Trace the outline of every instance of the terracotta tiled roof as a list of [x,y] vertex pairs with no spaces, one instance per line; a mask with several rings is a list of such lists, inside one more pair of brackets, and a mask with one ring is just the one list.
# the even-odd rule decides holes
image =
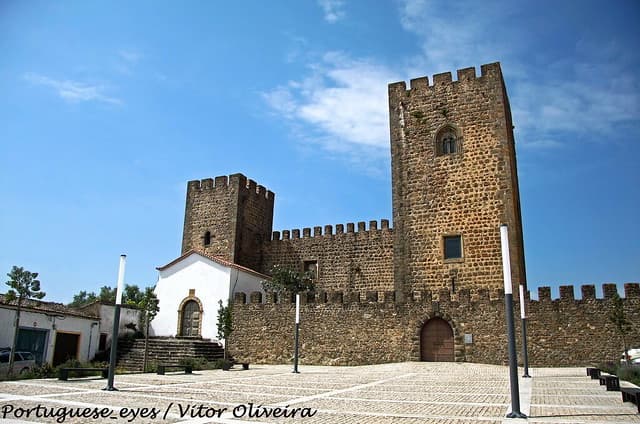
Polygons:
[[[100,319],[97,316],[68,307],[61,303],[41,301],[39,300],[29,299],[22,302],[21,310],[48,313],[54,313],[93,319]],[[0,294],[0,305],[8,306],[12,308],[17,307],[17,301],[8,302],[5,295]]]
[[200,256],[215,262],[221,265],[239,270],[253,275],[266,280],[272,278],[268,276],[246,267],[230,262],[219,257],[214,256],[206,254],[203,252],[193,249],[188,251],[179,257],[168,263],[162,266],[156,267],[157,270],[162,271],[180,262],[188,257],[193,254],[196,254]]

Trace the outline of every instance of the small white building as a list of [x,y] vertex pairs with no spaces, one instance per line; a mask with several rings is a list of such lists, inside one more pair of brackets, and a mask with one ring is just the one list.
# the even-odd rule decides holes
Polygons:
[[[89,313],[73,310],[59,303],[28,300],[21,306],[20,323],[16,351],[25,351],[32,352],[39,364],[48,363],[55,366],[69,359],[77,359],[83,362],[93,359],[98,347],[100,332],[99,328],[100,318]],[[10,303],[5,300],[4,296],[0,295],[0,322],[4,323],[0,328],[0,348],[11,347],[15,330],[14,325],[17,307],[15,302]]]
[[159,312],[151,324],[150,334],[154,336],[189,337],[217,340],[217,321],[220,299],[226,305],[236,292],[249,293],[259,291],[263,293],[261,282],[269,278],[250,269],[192,250],[169,263],[157,268],[159,275],[155,290],[159,303]]
[[[115,304],[100,301],[96,301],[75,309],[80,312],[99,317],[100,322],[99,327],[99,337],[98,352],[105,352],[110,348],[112,336],[115,311]],[[121,304],[118,334],[122,336],[135,333],[127,327],[133,323],[138,331],[144,331],[143,325],[140,321],[141,315],[141,311],[134,306]]]

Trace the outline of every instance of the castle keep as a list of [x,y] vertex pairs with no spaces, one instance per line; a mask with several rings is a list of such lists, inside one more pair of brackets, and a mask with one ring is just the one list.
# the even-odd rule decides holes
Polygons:
[[[455,82],[450,73],[436,74],[431,82],[425,77],[389,85],[389,105],[392,175],[393,229],[388,220],[340,224],[271,232],[275,194],[240,174],[188,182],[182,252],[197,251],[267,275],[274,265],[315,272],[317,291],[304,295],[301,330],[301,363],[357,364],[412,360],[463,361],[502,363],[506,358],[502,267],[499,225],[508,224],[514,294],[526,278],[515,148],[510,107],[499,63],[483,65],[479,77],[473,68],[458,70]],[[621,347],[606,317],[613,288],[605,286],[605,300],[596,299],[594,286],[585,286],[581,300],[573,299],[573,287],[561,287],[561,300],[551,300],[549,290],[542,288],[538,301],[528,301],[531,361],[533,365],[564,365],[616,358]],[[229,348],[236,358],[253,362],[287,362],[291,354],[294,307],[289,300],[256,293],[235,293],[234,326]],[[631,319],[640,320],[640,297],[638,284],[626,284],[626,306]],[[631,339],[640,342],[636,332]]]

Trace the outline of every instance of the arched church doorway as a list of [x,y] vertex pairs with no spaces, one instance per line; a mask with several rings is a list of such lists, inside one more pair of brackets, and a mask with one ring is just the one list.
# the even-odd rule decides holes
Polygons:
[[196,337],[200,336],[200,329],[201,313],[199,304],[194,300],[189,300],[184,303],[181,313],[181,330],[180,335],[184,337]]
[[424,361],[450,362],[454,361],[454,342],[453,331],[448,322],[440,318],[432,318],[425,323],[421,331],[421,360]]

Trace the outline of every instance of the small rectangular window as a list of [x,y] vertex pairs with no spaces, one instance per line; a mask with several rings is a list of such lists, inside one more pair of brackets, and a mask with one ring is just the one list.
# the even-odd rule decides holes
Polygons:
[[309,261],[304,261],[303,266],[303,272],[308,273],[312,276],[312,279],[317,279],[318,269],[318,264],[317,260],[307,260]]
[[462,259],[462,241],[460,235],[456,235],[454,236],[444,236],[444,260],[453,259]]

